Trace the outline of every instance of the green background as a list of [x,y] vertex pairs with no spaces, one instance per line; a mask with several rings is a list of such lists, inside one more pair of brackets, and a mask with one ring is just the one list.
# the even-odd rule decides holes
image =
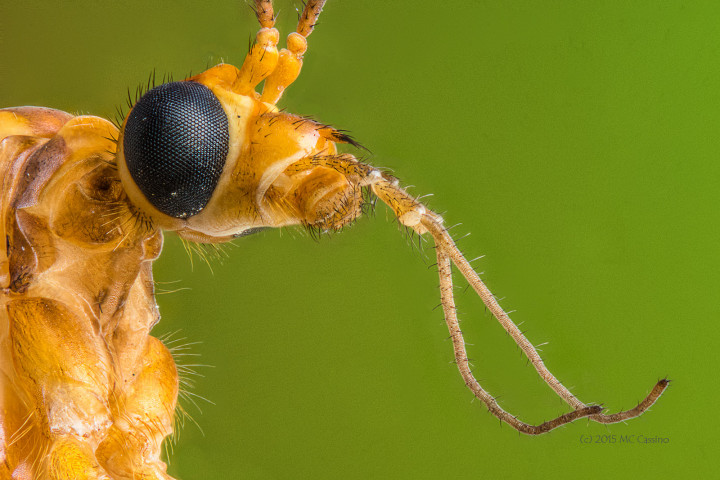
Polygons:
[[[222,261],[192,263],[172,233],[154,272],[161,289],[182,291],[157,297],[164,317],[154,333],[178,332],[203,356],[185,362],[208,364],[194,392],[214,402],[185,406],[203,430],[187,424],[171,457],[170,472],[180,478],[571,478],[702,477],[717,470],[717,366],[720,218],[718,211],[720,96],[720,8],[716,2],[644,1],[557,2],[364,1],[330,0],[312,37],[302,74],[280,105],[348,130],[373,152],[368,161],[392,169],[415,194],[434,193],[429,202],[459,234],[473,233],[459,243],[469,258],[487,255],[475,265],[534,343],[551,342],[542,348],[547,365],[585,402],[601,402],[612,411],[631,407],[665,374],[674,382],[651,412],[626,424],[604,426],[581,421],[541,437],[522,436],[490,416],[466,389],[456,370],[440,310],[432,248],[417,252],[383,206],[350,229],[317,242],[297,230],[270,231],[237,241]],[[181,78],[222,60],[239,65],[257,28],[252,12],[239,0],[211,2],[0,2],[0,106],[39,105],[107,116],[154,70]],[[568,410],[542,383],[472,292],[456,291],[477,375],[507,410],[536,423]],[[298,1],[276,1],[282,37],[294,27]],[[582,444],[587,436],[616,435],[616,443]],[[638,436],[668,438],[666,445],[638,444]],[[636,435],[636,444],[620,444],[619,435]]]

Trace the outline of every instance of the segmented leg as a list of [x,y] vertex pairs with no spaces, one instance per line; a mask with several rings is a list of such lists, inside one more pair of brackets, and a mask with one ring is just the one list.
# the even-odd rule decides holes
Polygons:
[[[600,406],[586,405],[575,397],[545,366],[537,351],[499,305],[492,294],[466,260],[443,225],[442,218],[427,208],[399,187],[398,180],[372,167],[357,161],[352,155],[326,155],[303,159],[289,167],[288,172],[319,167],[325,167],[341,173],[360,186],[369,186],[378,198],[392,209],[400,222],[420,234],[429,233],[433,237],[437,251],[442,303],[445,317],[453,342],[456,363],[466,384],[475,395],[486,404],[490,412],[522,433],[531,434],[541,434],[582,417],[601,423],[615,423],[639,416],[657,401],[669,383],[667,379],[660,380],[644,400],[632,409],[609,415],[603,414]],[[555,419],[536,426],[522,422],[499,407],[494,398],[481,387],[470,370],[463,337],[458,325],[454,302],[451,263],[453,263],[478,294],[488,309],[510,335],[530,361],[540,376],[574,411],[560,416]]]
[[275,104],[279,101],[285,89],[296,80],[302,67],[303,56],[307,49],[307,37],[311,34],[326,0],[312,0],[307,2],[300,16],[296,31],[289,34],[287,40],[287,49],[282,49],[279,54],[279,59],[276,67],[272,74],[267,78],[262,93],[261,100],[268,103]]
[[459,325],[454,301],[451,265],[450,259],[442,249],[437,248],[437,263],[440,281],[441,300],[446,321],[453,343],[455,358],[461,374],[466,384],[476,397],[483,401],[491,413],[520,432],[534,435],[544,433],[580,418],[600,413],[603,408],[597,405],[584,407],[562,415],[552,420],[536,426],[525,423],[521,421],[501,408],[490,394],[482,388],[471,372],[463,338]]
[[[528,340],[500,306],[493,295],[461,253],[438,217],[425,214],[420,220],[421,226],[433,236],[437,249],[447,255],[481,298],[488,309],[513,339],[533,365],[540,376],[565,402],[575,409],[580,409],[588,407],[576,397],[547,369],[536,349]],[[615,423],[639,416],[657,401],[669,384],[668,379],[662,379],[657,383],[649,394],[635,408],[609,415],[598,413],[588,418],[600,423]]]

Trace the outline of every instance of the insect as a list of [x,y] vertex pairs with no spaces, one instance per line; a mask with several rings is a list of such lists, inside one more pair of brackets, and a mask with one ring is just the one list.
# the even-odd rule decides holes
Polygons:
[[[152,263],[161,252],[163,229],[190,241],[202,243],[224,242],[264,229],[300,224],[314,232],[339,229],[356,219],[371,196],[390,206],[401,225],[435,242],[443,309],[452,340],[457,365],[466,384],[494,415],[523,433],[540,434],[583,417],[607,424],[638,416],[657,400],[668,384],[663,379],[635,409],[605,415],[600,406],[581,403],[545,368],[535,349],[510,320],[455,245],[440,218],[404,190],[393,176],[358,160],[354,155],[338,153],[337,144],[358,145],[342,131],[308,118],[279,111],[275,105],[298,75],[309,36],[325,2],[308,1],[296,31],[289,35],[286,50],[277,51],[278,38],[271,1],[254,2],[261,29],[242,67],[222,64],[181,82],[170,82],[154,88],[136,102],[119,128],[98,117],[75,117],[54,110],[34,108],[5,109],[0,115],[3,236],[6,240],[2,260],[2,403],[3,475],[34,478],[165,478],[165,466],[160,457],[162,440],[170,434],[178,389],[177,370],[168,349],[148,333],[159,318],[153,298]],[[530,425],[505,412],[472,376],[455,310],[451,264],[455,266],[526,354],[542,378],[570,407],[571,412],[539,425]]]

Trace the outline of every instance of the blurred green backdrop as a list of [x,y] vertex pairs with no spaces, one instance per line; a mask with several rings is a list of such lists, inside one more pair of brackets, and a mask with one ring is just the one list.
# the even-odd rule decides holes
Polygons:
[[[304,70],[280,106],[349,130],[372,151],[370,162],[393,170],[417,194],[433,193],[430,203],[459,234],[473,233],[459,243],[470,259],[485,253],[477,268],[534,343],[551,342],[543,348],[546,363],[583,401],[601,402],[612,411],[630,407],[663,375],[675,381],[651,412],[624,425],[603,426],[582,421],[536,439],[520,435],[490,416],[465,388],[457,372],[441,315],[431,249],[414,250],[384,207],[349,230],[317,242],[296,231],[269,231],[239,241],[211,270],[196,259],[194,266],[171,233],[155,272],[161,289],[183,291],[158,296],[163,320],[153,333],[179,332],[202,357],[187,362],[208,364],[194,392],[214,402],[185,406],[203,429],[187,424],[171,457],[170,472],[180,478],[570,478],[701,477],[717,468],[717,365],[720,219],[718,212],[720,93],[720,7],[717,2],[425,1],[329,1],[311,40]],[[39,105],[108,117],[153,70],[180,78],[223,60],[239,65],[258,26],[243,1],[85,1],[0,2],[0,106]],[[505,408],[535,423],[566,411],[471,292],[457,291],[477,376]],[[581,443],[584,435],[629,435],[668,438],[666,444]],[[282,37],[293,28],[299,1],[277,0]]]

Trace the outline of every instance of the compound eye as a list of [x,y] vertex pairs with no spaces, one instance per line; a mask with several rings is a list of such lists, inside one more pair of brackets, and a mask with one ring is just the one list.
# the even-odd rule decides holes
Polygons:
[[175,218],[187,218],[200,212],[207,204],[219,180],[228,154],[229,142],[229,129],[227,117],[219,101],[209,88],[201,84],[192,82],[173,82],[153,88],[140,98],[131,111],[126,122],[123,139],[123,149],[126,165],[133,180],[151,204],[161,212]]

